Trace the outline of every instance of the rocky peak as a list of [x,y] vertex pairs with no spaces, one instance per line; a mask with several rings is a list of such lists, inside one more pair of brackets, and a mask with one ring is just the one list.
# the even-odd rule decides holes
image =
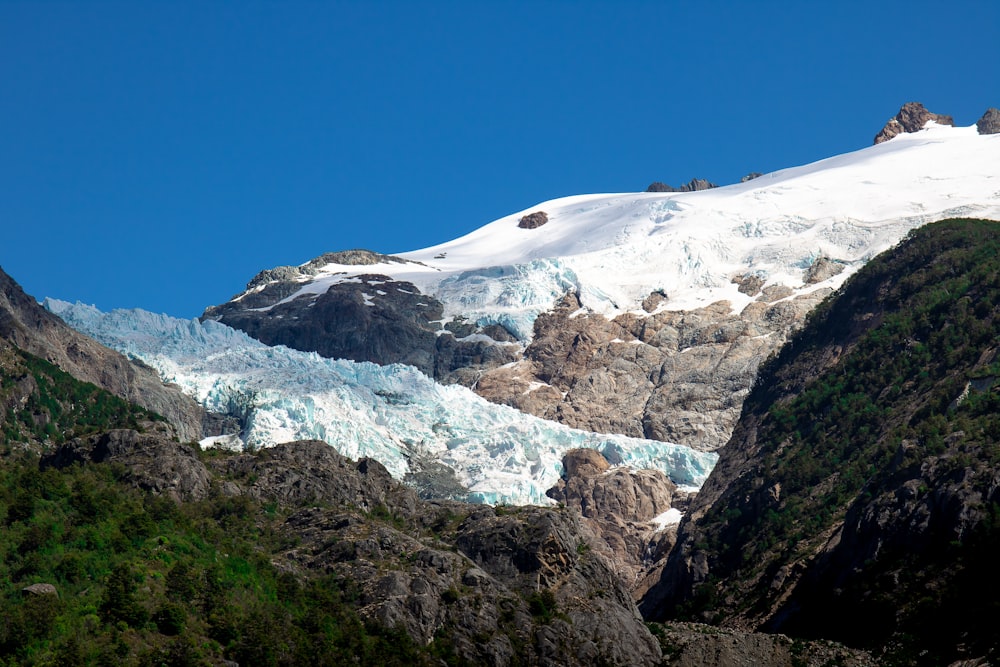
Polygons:
[[702,191],[718,187],[717,185],[704,179],[694,178],[689,182],[679,187],[674,187],[658,181],[652,183],[647,187],[646,192],[665,192],[669,193]]
[[977,122],[977,129],[979,134],[983,135],[1000,133],[1000,111],[996,108],[989,108]]
[[913,133],[923,129],[928,121],[933,121],[942,125],[955,125],[952,116],[937,114],[930,112],[920,102],[908,102],[902,106],[897,115],[890,119],[874,139],[874,144],[883,143],[902,133]]

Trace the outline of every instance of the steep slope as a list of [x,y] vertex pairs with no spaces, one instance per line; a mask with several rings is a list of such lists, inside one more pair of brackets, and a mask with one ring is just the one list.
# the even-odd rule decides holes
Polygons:
[[882,648],[902,663],[947,664],[955,660],[1000,655],[995,627],[1000,580],[992,563],[998,545],[1000,429],[1000,222],[956,220],[927,225],[859,271],[836,297],[814,312],[805,328],[761,372],[733,436],[681,526],[661,583],[642,600],[646,617],[694,617],[734,627],[767,629]]
[[409,480],[429,497],[458,497],[480,502],[548,503],[545,492],[558,478],[562,453],[571,448],[597,448],[617,463],[662,470],[680,485],[699,485],[707,475],[717,456],[670,443],[576,430],[485,401],[464,387],[439,385],[411,367],[332,360],[278,346],[272,348],[220,323],[182,320],[138,310],[121,310],[103,314],[90,306],[47,300],[46,305],[76,328],[158,370],[164,379],[177,385],[211,411],[240,416],[243,443],[255,449],[297,439],[322,439],[350,457],[370,456],[382,462],[396,478]]
[[[726,442],[761,359],[780,346],[810,308],[871,257],[895,243],[914,227],[951,216],[966,215],[1000,218],[1000,139],[978,133],[976,127],[955,128],[932,123],[869,148],[726,187],[697,192],[585,195],[550,201],[500,219],[452,242],[391,257],[362,252],[328,254],[307,264],[263,272],[228,303],[207,309],[203,317],[228,323],[263,340],[330,356],[379,362],[406,361],[442,381],[466,383],[491,400],[581,428],[668,440],[711,450]],[[545,224],[518,224],[522,220],[542,220]]]
[[136,428],[141,424],[152,429],[170,430],[162,418],[134,405],[90,383],[80,381],[53,364],[17,348],[4,340],[0,340],[0,439],[5,455],[15,445],[39,449],[100,430],[119,427]]
[[154,369],[132,361],[72,329],[61,320],[43,308],[18,285],[13,279],[0,269],[0,340],[5,340],[19,349],[51,362],[77,379],[91,383],[129,401],[134,402],[167,418],[175,427],[180,438],[187,440],[196,440],[202,437],[204,427],[213,428],[211,423],[203,424],[207,418],[204,410],[176,388],[165,385]]

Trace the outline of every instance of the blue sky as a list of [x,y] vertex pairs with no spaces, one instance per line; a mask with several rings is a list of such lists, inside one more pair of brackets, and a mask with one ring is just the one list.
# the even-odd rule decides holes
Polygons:
[[1000,101],[1000,4],[992,0],[957,2],[301,2],[0,2],[0,265],[32,294],[94,304],[103,309],[132,306],[189,318],[233,295],[260,269],[304,262],[326,251],[361,247],[389,253],[416,249],[454,238],[503,215],[570,193],[642,191],[654,179],[677,185],[699,176],[724,185],[751,171],[772,171],[863,148],[903,102],[917,100],[967,126]]

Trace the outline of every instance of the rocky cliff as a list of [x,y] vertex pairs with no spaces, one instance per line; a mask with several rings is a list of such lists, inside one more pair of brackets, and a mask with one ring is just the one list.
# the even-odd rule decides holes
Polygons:
[[[261,274],[248,284],[248,290],[259,284],[262,289],[247,296],[206,310],[203,319],[213,319],[243,331],[268,345],[285,345],[294,349],[316,352],[324,356],[385,364],[402,363],[414,366],[430,376],[446,382],[464,381],[470,385],[480,369],[499,366],[517,358],[519,349],[511,335],[499,325],[477,327],[453,321],[443,330],[443,306],[437,299],[421,293],[412,283],[397,281],[386,275],[364,274],[334,285],[315,298],[285,299],[302,286],[290,267],[278,267],[289,271],[270,270]],[[365,258],[376,254],[366,251],[351,251]]]
[[688,311],[674,311],[657,308],[662,297],[654,292],[646,301],[647,315],[625,314],[610,320],[600,315],[582,312],[576,296],[567,295],[554,310],[537,318],[534,338],[519,362],[481,373],[474,389],[485,398],[578,428],[680,443],[704,450],[715,450],[728,439],[761,361],[778,348],[829,290],[819,290],[789,300],[790,290],[762,288],[749,277],[739,277],[756,301],[735,313],[727,301]]
[[996,519],[1000,506],[996,473],[1000,375],[996,348],[1000,294],[1000,229],[995,222],[959,220],[933,224],[915,231],[904,243],[868,264],[846,284],[841,293],[816,311],[805,328],[763,369],[719,462],[682,523],[661,582],[640,603],[646,617],[696,618],[742,629],[762,628],[880,648],[902,663],[937,664],[998,655],[997,634],[984,620],[996,612],[997,576],[988,562],[997,545]]
[[29,353],[53,363],[76,378],[88,382],[164,416],[173,424],[179,437],[186,440],[201,439],[203,431],[218,429],[218,424],[192,399],[175,388],[164,384],[155,371],[97,343],[67,326],[57,317],[44,309],[4,272],[0,269],[0,338]]

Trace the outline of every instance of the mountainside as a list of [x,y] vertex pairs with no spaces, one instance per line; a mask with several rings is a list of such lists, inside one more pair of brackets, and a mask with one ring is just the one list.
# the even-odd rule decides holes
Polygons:
[[463,382],[491,400],[579,428],[681,443],[712,451],[727,440],[760,361],[780,346],[812,307],[875,254],[891,246],[913,228],[943,218],[965,215],[1000,218],[1000,188],[996,182],[1000,140],[970,127],[939,126],[930,114],[923,129],[911,129],[875,146],[805,166],[764,175],[737,185],[695,192],[585,195],[546,202],[491,223],[459,239],[426,249],[389,256],[362,251],[327,254],[299,267],[282,267],[262,272],[230,302],[207,309],[203,317],[238,327],[265,342],[356,360],[410,363],[442,382]]
[[733,435],[683,521],[660,584],[646,595],[641,606],[646,617],[692,617],[739,628],[760,628],[884,649],[901,664],[948,664],[953,660],[1000,656],[1000,638],[991,621],[998,612],[1000,581],[993,562],[998,546],[1000,426],[1000,223],[978,220],[952,220],[915,229],[902,244],[869,263],[847,282],[841,293],[814,312],[806,325],[761,372]]
[[164,384],[154,369],[134,362],[81,334],[44,309],[4,272],[0,269],[0,341],[6,341],[21,350],[54,364],[77,379],[94,384],[128,401],[134,402],[166,417],[182,439],[201,439],[203,432],[217,432],[221,427],[192,399],[175,388]]

